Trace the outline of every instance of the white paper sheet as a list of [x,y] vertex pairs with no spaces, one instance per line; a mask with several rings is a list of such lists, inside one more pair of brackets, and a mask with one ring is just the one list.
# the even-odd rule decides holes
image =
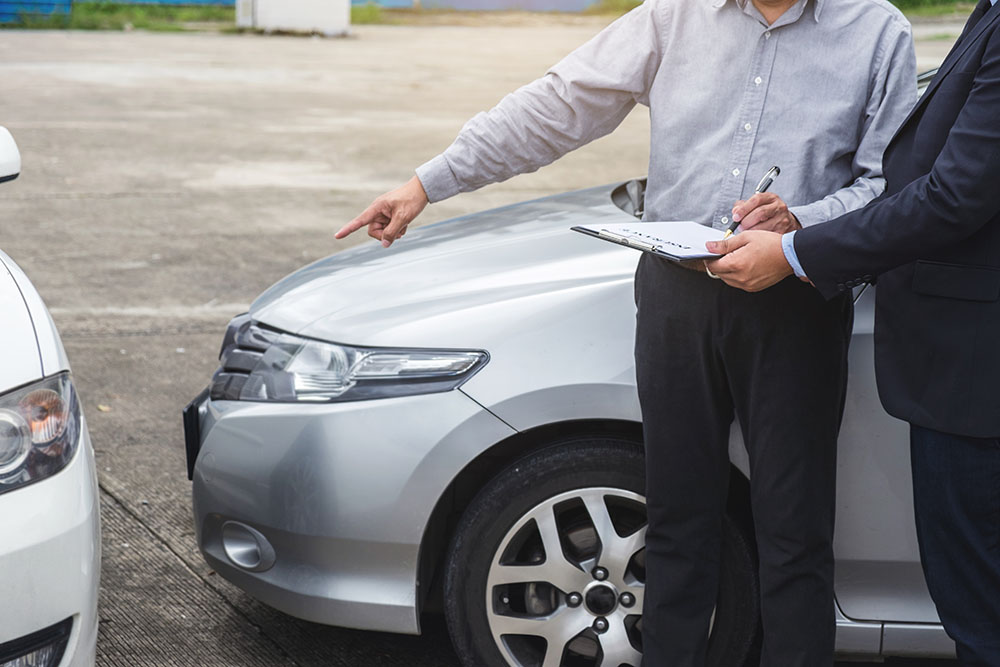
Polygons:
[[636,249],[651,251],[679,261],[717,257],[718,255],[707,251],[705,244],[709,241],[722,239],[725,232],[690,221],[637,222],[627,223],[580,225],[579,228],[589,230],[592,234],[602,235],[610,241],[620,243],[624,240],[635,244]]

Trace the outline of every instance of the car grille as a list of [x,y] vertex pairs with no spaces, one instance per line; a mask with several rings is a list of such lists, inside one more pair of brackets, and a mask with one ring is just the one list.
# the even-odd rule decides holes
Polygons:
[[213,400],[239,400],[243,388],[250,374],[267,350],[281,335],[278,331],[260,326],[253,321],[248,313],[236,317],[229,323],[220,352],[220,366],[213,376],[210,388],[210,395]]

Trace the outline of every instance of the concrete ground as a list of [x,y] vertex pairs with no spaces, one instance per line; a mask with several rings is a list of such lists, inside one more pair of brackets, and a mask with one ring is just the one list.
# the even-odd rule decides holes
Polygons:
[[[424,637],[404,637],[324,627],[294,619],[262,606],[213,574],[196,552],[190,516],[190,486],[185,475],[180,409],[208,383],[225,324],[268,285],[301,265],[364,240],[334,241],[331,234],[381,192],[406,180],[414,167],[446,147],[467,117],[490,106],[600,29],[606,19],[590,18],[552,25],[504,26],[360,26],[352,38],[335,40],[206,34],[4,32],[0,45],[0,75],[5,87],[0,122],[13,132],[23,153],[23,176],[0,190],[0,246],[26,269],[51,308],[70,355],[97,451],[104,517],[104,565],[98,664],[111,666],[196,665],[403,665],[423,667],[457,665],[440,620],[429,619]],[[536,173],[428,208],[421,223],[573,188],[644,175],[648,154],[648,119],[636,111],[617,132]],[[938,64],[962,26],[935,24],[918,44],[922,68]]]

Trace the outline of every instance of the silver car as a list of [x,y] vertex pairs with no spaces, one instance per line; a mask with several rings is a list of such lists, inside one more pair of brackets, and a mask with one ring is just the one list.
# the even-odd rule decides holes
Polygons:
[[[229,325],[222,347],[221,364],[208,389],[184,410],[197,539],[205,558],[220,574],[263,602],[294,616],[325,624],[419,634],[422,613],[444,611],[457,653],[465,665],[638,667],[641,657],[645,519],[642,439],[632,351],[634,329],[633,274],[639,253],[572,233],[570,226],[628,221],[642,212],[644,181],[636,180],[536,200],[416,229],[388,251],[373,242],[319,261],[281,280]],[[884,413],[876,396],[872,347],[874,287],[858,291],[849,390],[839,450],[836,564],[837,652],[844,657],[954,656],[954,645],[943,631],[923,579],[914,529],[907,426]],[[742,665],[754,650],[759,624],[758,585],[748,491],[749,463],[736,425],[730,444],[731,476],[720,592],[711,632],[710,665]]]

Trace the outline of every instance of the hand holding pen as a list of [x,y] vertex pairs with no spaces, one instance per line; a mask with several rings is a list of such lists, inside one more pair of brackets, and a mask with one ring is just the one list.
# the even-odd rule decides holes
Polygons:
[[797,219],[780,197],[766,192],[780,173],[780,167],[774,166],[766,173],[757,186],[754,195],[746,201],[740,201],[735,204],[733,210],[733,220],[726,235],[726,239],[739,227],[744,231],[751,229],[783,233],[802,228]]

